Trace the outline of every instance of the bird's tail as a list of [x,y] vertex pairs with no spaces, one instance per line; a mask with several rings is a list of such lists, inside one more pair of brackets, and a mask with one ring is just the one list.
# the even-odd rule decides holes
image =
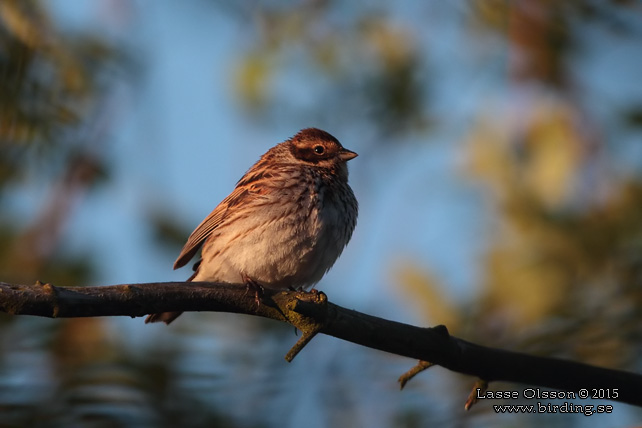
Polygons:
[[182,314],[182,312],[163,312],[161,313],[157,313],[148,315],[145,320],[146,325],[148,323],[164,322],[167,324],[169,324]]
[[[145,324],[149,323],[164,322],[168,325],[177,318],[183,313],[181,310],[177,312],[166,312],[151,314],[147,316],[145,320]],[[200,260],[194,266],[195,273],[186,281],[190,282],[194,279],[197,273],[200,264]]]

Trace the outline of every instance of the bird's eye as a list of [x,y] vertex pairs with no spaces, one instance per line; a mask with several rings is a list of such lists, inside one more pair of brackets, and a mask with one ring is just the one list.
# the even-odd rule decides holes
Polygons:
[[325,148],[321,145],[316,145],[313,150],[317,155],[321,155],[325,152]]

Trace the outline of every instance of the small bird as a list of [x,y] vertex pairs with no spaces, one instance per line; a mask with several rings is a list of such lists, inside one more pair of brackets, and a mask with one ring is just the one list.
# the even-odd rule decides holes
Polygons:
[[[195,272],[188,281],[239,283],[272,289],[304,289],[317,283],[333,265],[351,238],[358,217],[358,203],[348,183],[347,161],[357,157],[356,153],[344,148],[333,135],[315,128],[308,128],[300,131],[293,137],[271,148],[245,174],[238,182],[234,190],[193,231],[174,264],[174,269],[180,268],[189,262],[202,245],[201,258],[194,267]],[[146,323],[163,321],[168,324],[178,317],[182,312],[166,312],[147,315]]]

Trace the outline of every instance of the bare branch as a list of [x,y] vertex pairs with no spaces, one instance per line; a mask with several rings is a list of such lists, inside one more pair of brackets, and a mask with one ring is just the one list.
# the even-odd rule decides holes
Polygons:
[[109,316],[141,316],[151,313],[170,311],[209,311],[243,313],[260,316],[290,323],[303,332],[303,337],[287,355],[291,358],[318,332],[368,347],[436,364],[453,371],[477,377],[486,381],[506,381],[570,391],[609,389],[612,400],[642,406],[642,375],[601,368],[565,360],[530,355],[480,346],[449,335],[446,327],[422,328],[375,317],[329,303],[323,293],[265,290],[260,306],[256,304],[255,296],[246,292],[245,285],[187,282],[170,282],[91,287],[55,287],[49,284],[23,285],[0,284],[0,310],[15,315],[31,315],[55,318]]

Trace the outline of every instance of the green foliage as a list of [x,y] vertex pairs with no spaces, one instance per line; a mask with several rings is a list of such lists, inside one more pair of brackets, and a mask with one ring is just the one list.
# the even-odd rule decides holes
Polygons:
[[52,183],[51,198],[39,207],[33,207],[32,212],[41,211],[29,224],[5,202],[0,225],[4,232],[1,243],[0,275],[6,280],[31,281],[46,275],[49,281],[64,280],[73,283],[87,281],[93,269],[89,257],[67,257],[59,254],[57,241],[71,211],[74,200],[95,183],[107,178],[107,167],[98,148],[101,142],[99,138],[89,141],[81,136],[81,131],[98,127],[102,119],[96,113],[106,101],[111,83],[107,77],[116,70],[116,65],[124,63],[124,55],[115,47],[94,35],[64,34],[55,28],[41,4],[32,0],[25,1],[5,0],[0,3],[0,200],[15,187],[29,182]]
[[[261,10],[256,44],[240,59],[235,74],[237,95],[249,113],[274,119],[276,113],[298,117],[304,122],[310,117],[328,116],[337,123],[349,112],[353,118],[356,111],[363,111],[364,118],[381,133],[401,134],[424,129],[431,123],[427,112],[428,92],[423,60],[413,33],[374,11],[362,11],[346,14],[341,21],[333,18],[336,11],[331,3],[303,2],[291,8]],[[300,78],[321,83],[318,92],[312,87],[305,87],[318,102],[301,113],[301,106],[295,104],[287,94],[279,93],[275,82],[279,79]],[[324,111],[318,111],[321,105],[332,106]]]
[[[478,342],[570,358],[611,367],[634,368],[639,364],[641,311],[636,310],[642,302],[641,282],[642,252],[642,185],[639,174],[612,173],[618,169],[605,136],[592,125],[598,121],[585,117],[585,108],[575,95],[568,50],[564,46],[581,44],[584,26],[569,23],[578,19],[581,2],[532,2],[529,7],[503,2],[478,2],[478,19],[494,31],[505,34],[510,50],[521,59],[513,68],[513,86],[527,88],[534,83],[549,87],[548,92],[532,93],[520,102],[519,113],[485,109],[477,114],[476,126],[469,128],[466,147],[469,161],[465,170],[466,176],[485,190],[495,216],[483,261],[482,287],[466,302],[455,305],[444,296],[444,284],[432,274],[410,266],[401,270],[401,283],[432,323],[446,320]],[[636,124],[635,100],[622,100],[633,104],[621,123]],[[604,20],[592,19],[586,25],[602,25]],[[508,33],[502,33],[512,19],[514,24]],[[608,14],[616,14],[618,6],[613,5]],[[537,66],[523,70],[523,64]],[[537,18],[556,16],[555,20]],[[562,35],[568,41],[558,42]]]

